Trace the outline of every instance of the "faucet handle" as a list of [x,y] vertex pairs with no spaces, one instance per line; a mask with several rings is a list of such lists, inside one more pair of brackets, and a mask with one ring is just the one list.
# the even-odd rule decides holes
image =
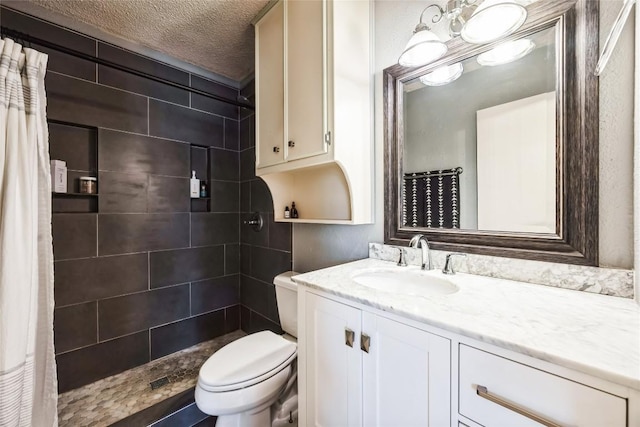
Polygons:
[[458,257],[466,257],[467,255],[463,253],[450,253],[446,255],[446,259],[444,267],[442,271],[443,274],[451,275],[455,275],[455,271],[453,267],[452,258],[457,256]]
[[406,257],[406,253],[404,248],[399,248],[399,259],[397,265],[400,266],[405,267],[407,266]]

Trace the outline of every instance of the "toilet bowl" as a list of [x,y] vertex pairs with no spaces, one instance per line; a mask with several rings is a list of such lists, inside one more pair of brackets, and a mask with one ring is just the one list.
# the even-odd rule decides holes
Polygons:
[[297,354],[297,346],[295,339],[297,332],[297,295],[296,284],[290,279],[294,272],[286,272],[274,278],[279,313],[282,327],[287,334],[281,336],[267,330],[248,335],[223,347],[211,356],[201,367],[195,391],[196,404],[201,411],[207,414],[217,416],[216,427],[266,427],[272,425],[271,407],[286,390],[289,401],[298,401],[291,398],[291,386],[295,379],[295,361]]

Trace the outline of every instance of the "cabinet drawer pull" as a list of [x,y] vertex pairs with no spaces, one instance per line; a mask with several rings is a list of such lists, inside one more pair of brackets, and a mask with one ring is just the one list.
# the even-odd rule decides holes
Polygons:
[[276,146],[273,147],[273,151],[274,153],[278,153],[280,152],[280,148]]
[[563,427],[558,424],[543,418],[538,415],[533,413],[526,409],[517,406],[494,395],[490,394],[485,386],[477,385],[476,390],[477,395],[481,397],[499,405],[511,411],[515,412],[519,414],[543,425],[549,427]]
[[355,336],[354,331],[348,328],[345,328],[345,344],[350,347],[353,347],[354,339]]
[[365,334],[361,334],[361,350],[367,352],[365,353],[369,353],[371,339],[370,336],[369,336]]
[[293,148],[294,146],[295,148],[295,142],[293,141],[288,141],[288,146]]

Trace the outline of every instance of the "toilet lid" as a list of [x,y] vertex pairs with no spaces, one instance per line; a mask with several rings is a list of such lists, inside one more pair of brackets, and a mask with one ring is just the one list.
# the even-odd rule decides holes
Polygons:
[[273,370],[293,356],[298,348],[296,344],[270,331],[264,331],[248,335],[225,346],[212,355],[204,364],[200,370],[199,379],[203,384],[209,387],[218,387],[244,383]]

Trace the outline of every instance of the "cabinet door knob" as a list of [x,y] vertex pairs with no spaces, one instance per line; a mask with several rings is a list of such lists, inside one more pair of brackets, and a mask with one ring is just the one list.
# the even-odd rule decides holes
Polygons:
[[350,347],[353,347],[354,339],[355,336],[354,331],[348,328],[345,328],[345,344]]
[[291,147],[295,147],[295,142],[293,141],[288,141],[288,146]]
[[276,146],[273,147],[273,151],[274,153],[278,153],[280,152],[280,148]]
[[361,350],[367,353],[369,353],[371,339],[370,336],[369,336],[365,334],[361,334],[361,340],[360,338],[361,346]]

